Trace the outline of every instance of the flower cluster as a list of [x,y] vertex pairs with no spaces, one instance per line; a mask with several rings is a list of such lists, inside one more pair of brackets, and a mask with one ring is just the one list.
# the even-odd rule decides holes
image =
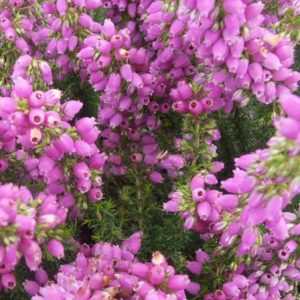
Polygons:
[[[81,245],[79,252],[76,259],[73,263],[66,265],[62,265],[59,272],[56,277],[56,283],[50,283],[40,289],[37,295],[31,299],[35,300],[47,299],[54,296],[57,299],[104,299],[121,297],[124,299],[186,299],[185,291],[190,285],[190,281],[187,275],[176,274],[174,268],[168,264],[165,257],[159,252],[154,253],[150,262],[145,263],[139,262],[136,256],[141,245],[141,234],[137,232],[123,242],[121,246],[101,242],[96,244],[91,248],[85,244]],[[31,289],[32,295],[37,291]]]
[[[300,272],[299,259],[296,253],[298,244],[295,240],[299,233],[299,223],[295,226],[296,215],[291,214],[286,218],[293,221],[289,224],[291,227],[290,233],[295,239],[291,238],[282,241],[275,238],[274,235],[267,233],[262,236],[262,243],[251,254],[251,264],[241,261],[236,264],[231,272],[224,275],[224,284],[218,289],[205,295],[204,299],[208,300],[221,299],[241,298],[256,299],[263,299],[266,297],[271,297],[277,299],[297,299],[293,296],[297,294],[297,285],[300,280]],[[192,274],[197,275],[212,277],[209,270],[210,264],[216,261],[214,255],[210,256],[204,251],[198,250],[196,253],[196,260],[188,263],[187,267]],[[218,268],[221,272],[225,272],[220,265]],[[247,239],[251,240],[251,234],[248,233]],[[228,257],[228,253],[217,254],[222,255]]]
[[[0,227],[0,261],[1,287],[5,289],[14,289],[16,285],[16,279],[14,273],[15,268],[23,257],[26,265],[31,271],[36,271],[41,263],[42,259],[42,255],[41,244],[46,243],[49,235],[55,235],[55,229],[60,225],[65,222],[67,214],[67,209],[62,206],[55,195],[50,195],[46,193],[41,193],[34,197],[28,189],[24,187],[19,187],[11,183],[0,186],[0,191],[1,195],[0,202],[0,212],[1,216]],[[55,239],[51,239],[48,243],[49,252],[54,256],[61,258],[64,254],[61,242]],[[55,243],[62,249],[59,254],[55,251],[51,251],[51,243]]]
[[[78,209],[86,208],[88,204],[87,199],[91,202],[99,201],[103,198],[101,174],[106,160],[106,154],[100,152],[96,142],[100,133],[94,118],[84,117],[75,121],[74,117],[81,110],[83,103],[76,100],[66,100],[62,98],[62,91],[52,88],[53,78],[59,78],[56,69],[51,68],[53,61],[44,56],[37,50],[50,36],[51,31],[45,27],[44,17],[39,13],[39,5],[30,6],[28,2],[18,2],[1,3],[1,28],[2,58],[8,57],[1,79],[0,118],[1,161],[0,165],[1,183],[8,183],[1,186],[1,211],[2,227],[0,239],[2,286],[5,290],[14,288],[17,283],[13,273],[23,257],[29,270],[36,271],[42,262],[43,248],[56,258],[63,258],[64,248],[61,242],[62,232],[58,228],[66,221],[69,209],[73,216],[78,215]],[[27,186],[18,188],[10,183]]]
[[[293,44],[289,39],[283,38],[264,25],[262,13],[265,5],[257,1],[246,3],[239,1],[233,6],[227,0],[220,3],[205,1],[197,6],[195,1],[170,1],[166,4],[162,1],[149,2],[145,1],[127,4],[106,1],[103,5],[107,10],[106,16],[110,18],[105,20],[98,32],[90,35],[84,39],[77,56],[83,69],[81,73],[82,78],[88,80],[96,91],[100,92],[99,124],[109,128],[103,137],[107,140],[108,151],[112,151],[112,173],[117,174],[124,174],[128,167],[124,155],[115,153],[124,136],[128,139],[132,149],[130,155],[143,154],[143,136],[149,131],[157,145],[155,137],[161,128],[161,120],[171,107],[179,113],[188,112],[196,116],[224,108],[230,112],[235,101],[245,105],[252,93],[261,103],[269,103],[275,101],[283,90],[296,90],[299,74],[291,69],[294,58]],[[144,159],[139,155],[138,161],[144,162],[149,172],[158,172],[161,164]],[[159,160],[162,149],[156,145],[155,161]],[[124,22],[122,12],[127,10],[129,18]],[[113,163],[116,154],[119,158],[117,164]],[[138,31],[145,32],[145,37]],[[137,17],[140,22],[134,22]]]
[[210,232],[209,227],[212,222],[217,222],[220,218],[220,212],[222,208],[230,210],[232,203],[234,203],[234,199],[229,201],[226,199],[222,200],[222,197],[219,196],[219,191],[207,188],[205,188],[205,185],[217,184],[217,179],[213,174],[205,175],[198,174],[193,177],[190,183],[188,190],[176,191],[169,194],[169,201],[164,204],[164,209],[169,212],[182,212],[182,216],[185,220],[184,227],[188,230],[192,229],[202,233]]
[[[224,284],[222,289],[206,295],[204,299],[226,299],[232,297],[250,297],[250,299],[259,299],[263,297],[273,297],[281,299],[286,295],[287,299],[293,299],[299,280],[299,265],[297,261],[297,256],[299,229],[299,211],[292,213],[286,210],[299,193],[299,168],[296,162],[299,157],[299,148],[297,141],[299,130],[299,111],[298,107],[299,97],[286,92],[281,94],[281,105],[287,116],[282,116],[275,120],[277,135],[268,142],[268,148],[248,154],[236,159],[236,167],[233,177],[222,182],[221,187],[227,193],[207,188],[207,184],[217,184],[216,178],[211,174],[205,175],[199,174],[193,177],[187,188],[183,187],[169,195],[170,200],[164,205],[165,210],[172,212],[180,212],[185,221],[185,228],[199,231],[203,239],[207,241],[213,236],[217,238],[220,249],[204,259],[200,259],[196,254],[197,260],[190,262],[187,266],[190,271],[196,275],[203,275],[207,272],[211,262],[216,261],[221,257],[228,256],[235,262],[230,268],[230,272],[220,267],[220,271],[224,273]],[[246,263],[242,262],[241,257],[246,257]]]
[[[259,1],[252,1],[245,3],[242,1],[222,1],[219,6],[215,6],[213,1],[205,1],[197,6],[192,5],[193,1],[186,1],[189,8],[195,10],[195,16],[191,23],[191,31],[198,33],[198,39],[194,41],[199,61],[209,66],[210,70],[213,74],[211,82],[215,87],[222,87],[222,92],[225,93],[223,99],[226,109],[232,108],[232,101],[243,102],[247,91],[251,91],[261,103],[270,103],[277,99],[279,94],[280,89],[284,86],[292,90],[297,89],[297,82],[299,78],[299,74],[291,69],[293,62],[293,45],[290,40],[281,38],[275,33],[264,27],[263,22],[264,18],[262,12],[264,8],[264,4]],[[215,97],[220,99],[220,91]],[[208,92],[212,93],[211,87]]]
[[[51,193],[57,195],[63,194],[62,202],[68,207],[73,206],[75,201],[71,191],[77,191],[81,193],[88,193],[91,201],[102,200],[101,181],[100,173],[103,169],[106,158],[104,154],[100,153],[95,143],[99,135],[99,131],[93,118],[85,117],[76,121],[75,126],[71,126],[70,122],[83,105],[80,101],[71,100],[61,104],[61,91],[53,89],[44,92],[40,90],[34,91],[29,82],[21,77],[16,77],[10,97],[0,97],[1,109],[1,116],[4,122],[10,126],[10,130],[15,134],[15,147],[19,145],[23,147],[23,153],[18,153],[18,159],[24,161],[25,169],[34,180],[42,180],[47,186],[47,190]],[[2,167],[8,168],[7,161]]]

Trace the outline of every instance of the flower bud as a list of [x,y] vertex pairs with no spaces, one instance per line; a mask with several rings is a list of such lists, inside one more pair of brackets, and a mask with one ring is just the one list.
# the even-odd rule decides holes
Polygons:
[[32,93],[33,90],[31,85],[26,80],[21,77],[17,77],[13,79],[14,83],[14,87],[13,91],[16,93],[17,97],[22,98],[29,98]]
[[151,173],[149,177],[150,177],[151,182],[156,183],[163,183],[164,179],[160,173],[156,171],[155,171]]
[[29,115],[29,120],[32,125],[38,126],[43,124],[45,120],[45,114],[43,110],[36,108],[34,108],[30,110]]
[[211,215],[212,209],[210,203],[206,201],[202,201],[204,202],[200,202],[197,206],[197,212],[200,219],[204,221],[207,221]]
[[29,280],[25,280],[25,282],[23,284],[24,289],[29,296],[35,296],[38,292],[40,287],[38,283],[35,281]]
[[190,282],[190,281],[187,275],[174,275],[169,278],[169,282],[168,285],[170,289],[176,292],[182,290],[183,290],[187,287]]
[[41,285],[45,285],[47,283],[48,279],[48,275],[46,271],[41,267],[36,271],[34,276],[37,283]]
[[61,242],[57,240],[53,239],[49,241],[46,246],[47,251],[53,256],[59,259],[63,258],[64,256],[64,248]]
[[91,189],[90,189],[88,194],[90,202],[94,202],[102,200],[103,196],[102,190],[99,188],[93,188]]
[[83,105],[84,104],[80,101],[71,100],[66,102],[62,105],[62,109],[64,114],[67,119],[68,120],[72,120],[76,114],[80,111]]
[[1,281],[2,285],[5,289],[9,289],[11,290],[15,288],[16,286],[16,280],[15,276],[11,273],[4,273],[3,275],[2,273],[2,277]]

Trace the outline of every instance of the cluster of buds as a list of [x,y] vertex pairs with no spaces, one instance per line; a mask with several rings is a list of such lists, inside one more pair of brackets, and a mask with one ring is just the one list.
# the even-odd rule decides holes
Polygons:
[[[50,195],[46,193],[41,193],[34,197],[28,189],[24,187],[18,187],[11,183],[0,186],[0,213],[1,217],[0,226],[0,273],[1,281],[0,288],[5,290],[14,289],[16,285],[16,278],[14,274],[15,269],[22,258],[24,258],[26,266],[32,271],[36,271],[41,263],[42,259],[42,255],[41,244],[47,243],[47,248],[52,255],[61,259],[64,255],[64,249],[60,241],[56,239],[48,240],[50,235],[55,236],[55,229],[66,221],[67,209],[62,206],[55,195]],[[53,243],[57,244],[53,250]],[[58,247],[61,250],[57,251]]]
[[96,244],[91,248],[85,244],[81,245],[76,259],[73,263],[61,266],[60,271],[56,276],[56,283],[50,283],[40,289],[36,296],[32,297],[32,300],[40,300],[47,299],[54,296],[58,299],[101,299],[116,298],[120,297],[124,299],[187,299],[184,290],[189,288],[191,283],[187,275],[176,274],[174,268],[167,263],[166,259],[161,253],[157,252],[153,254],[151,261],[144,263],[140,262],[136,256],[141,245],[141,234],[137,232],[123,242],[121,246],[100,242]]
[[[231,272],[224,272],[223,266],[217,267],[223,276],[223,283],[222,287],[202,296],[204,300],[234,299],[266,299],[269,297],[277,299],[296,300],[297,286],[300,280],[300,270],[299,259],[296,253],[299,244],[295,240],[299,235],[299,222],[296,226],[296,215],[290,214],[288,219],[292,220],[290,233],[295,239],[289,238],[283,241],[278,241],[271,233],[265,233],[262,238],[262,244],[251,255],[251,265],[247,261],[240,261],[235,264]],[[199,249],[196,253],[196,260],[190,261],[187,265],[188,270],[196,276],[200,276],[200,281],[205,280],[206,276],[209,278],[213,277],[210,271],[210,265],[211,261],[218,261],[218,257],[214,254],[210,255]],[[229,255],[222,251],[220,257]]]

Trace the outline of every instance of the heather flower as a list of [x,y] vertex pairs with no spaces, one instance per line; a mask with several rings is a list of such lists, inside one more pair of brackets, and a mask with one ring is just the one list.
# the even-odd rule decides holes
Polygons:
[[83,105],[83,103],[79,101],[71,100],[72,101],[68,101],[63,104],[62,107],[64,114],[67,120],[72,120],[76,114],[80,111]]
[[3,287],[6,289],[14,289],[16,285],[16,279],[14,275],[10,273],[4,273],[2,276],[1,282]]
[[35,272],[35,280],[38,284],[43,285],[45,285],[47,283],[48,279],[48,275],[46,271],[41,267]]
[[58,258],[59,259],[63,258],[64,256],[64,248],[61,242],[57,240],[53,239],[48,242],[46,247],[48,252],[53,256]]
[[20,77],[16,77],[18,78],[14,78],[15,89],[14,90],[17,96],[21,98],[27,98],[31,95],[33,90],[32,91],[32,86],[24,79]]
[[161,183],[165,180],[164,179],[160,173],[156,171],[155,171],[151,173],[149,177],[150,177],[150,180],[154,183]]
[[89,195],[88,193],[89,197],[89,198],[91,202],[94,202],[102,200],[103,196],[103,194],[100,188],[92,188],[91,190],[90,188]]
[[35,281],[30,280],[26,280],[23,284],[24,289],[26,293],[30,296],[33,296],[37,294],[40,287],[40,285]]

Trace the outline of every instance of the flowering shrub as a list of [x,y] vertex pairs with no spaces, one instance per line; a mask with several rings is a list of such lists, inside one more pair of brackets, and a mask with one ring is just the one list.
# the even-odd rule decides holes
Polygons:
[[300,74],[297,70],[297,45],[299,38],[299,3],[295,1],[219,0],[159,0],[155,1],[99,0],[51,0],[47,1],[5,0],[0,3],[0,299],[72,299],[76,300],[117,299],[173,300],[186,299],[224,300],[229,299],[299,299],[300,266],[299,247],[300,226],[298,200],[300,189],[299,147],[300,135],[300,98],[296,95]]

